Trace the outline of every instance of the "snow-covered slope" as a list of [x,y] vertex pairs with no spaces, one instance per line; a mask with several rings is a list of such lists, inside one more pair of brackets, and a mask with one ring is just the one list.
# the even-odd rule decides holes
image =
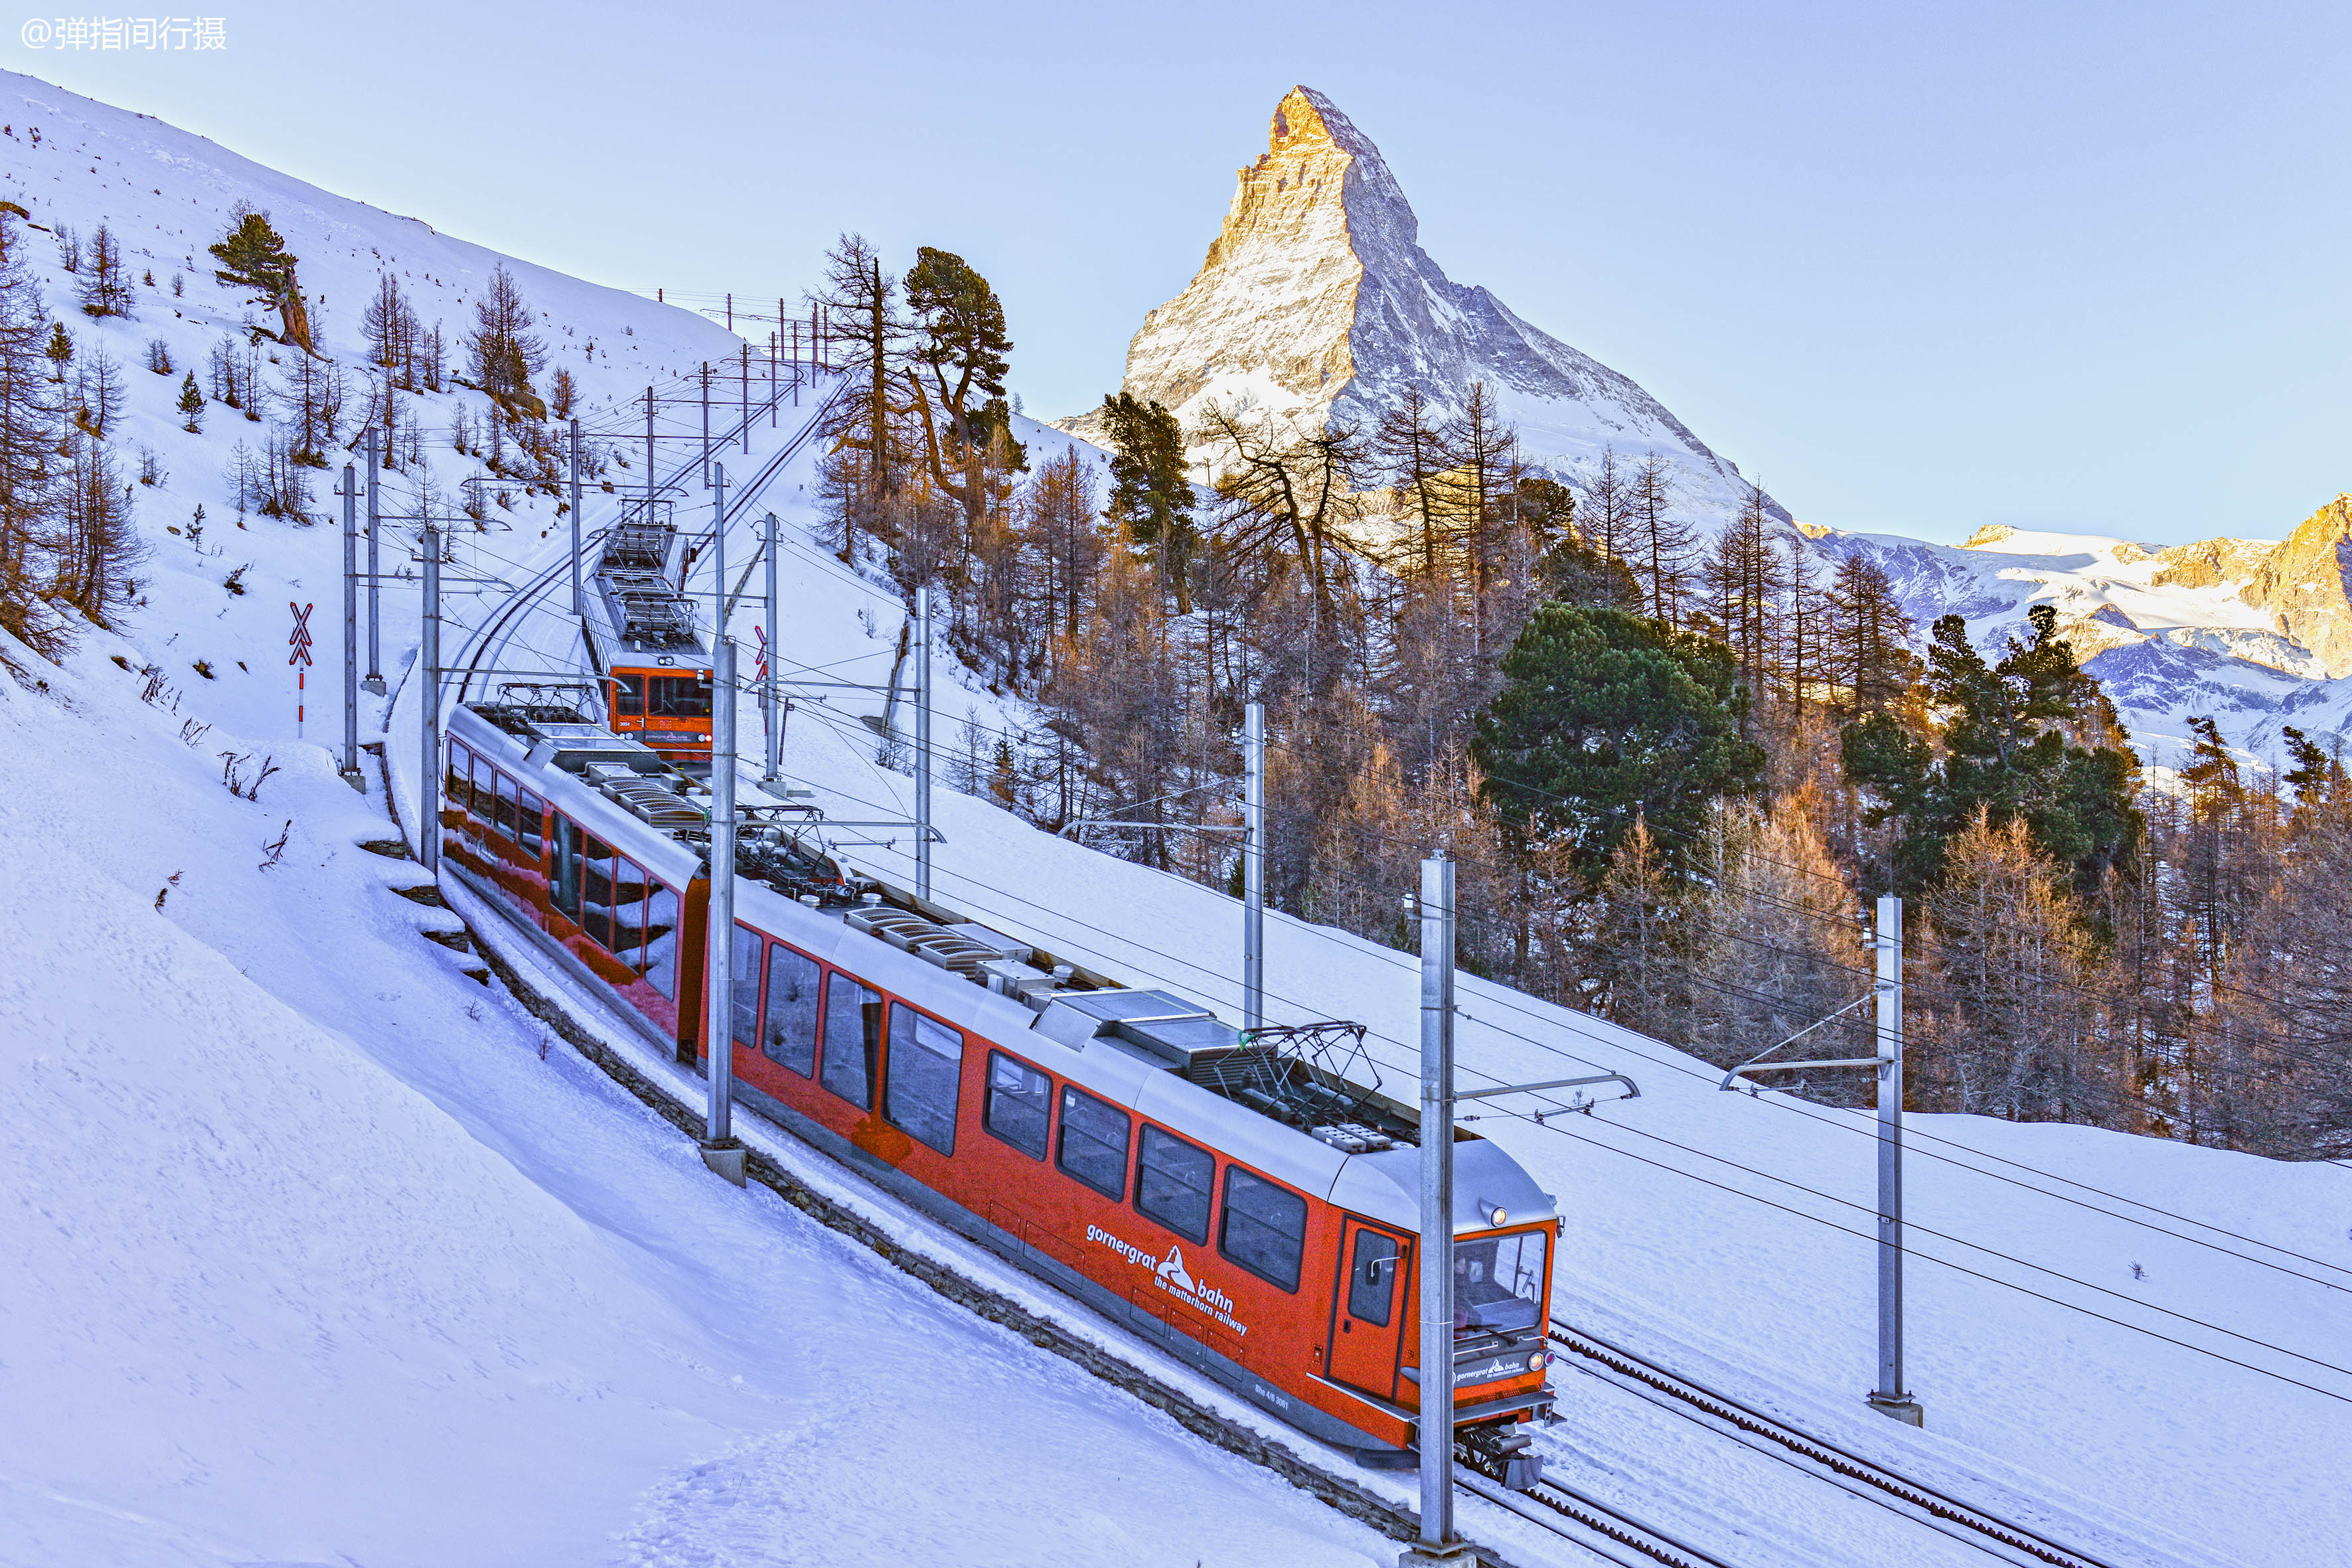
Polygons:
[[2144,759],[2161,767],[2178,764],[2189,748],[2189,718],[2212,715],[2224,736],[2252,758],[2278,758],[2281,727],[2294,726],[2320,742],[2352,742],[2352,613],[2344,609],[2347,506],[2341,499],[2304,522],[2288,542],[2219,539],[2161,549],[2105,537],[1989,527],[1957,549],[1892,535],[1803,528],[1802,548],[1831,562],[1862,552],[1880,564],[1921,630],[1945,613],[1963,616],[1979,646],[1990,647],[2021,631],[2028,606],[2049,602],[2086,668],[2100,679]]
[[[779,1202],[719,1184],[676,1134],[420,931],[451,931],[456,917],[394,896],[418,870],[356,847],[394,835],[380,793],[348,790],[320,737],[339,734],[338,530],[236,514],[224,461],[261,429],[217,404],[192,436],[171,407],[180,382],[141,370],[148,338],[194,366],[246,317],[245,300],[215,285],[203,253],[239,199],[268,208],[325,303],[322,346],[350,363],[360,302],[381,258],[456,332],[471,322],[467,299],[503,258],[274,174],[159,122],[12,77],[0,107],[0,192],[45,225],[115,230],[140,284],[133,321],[87,320],[45,242],[32,247],[51,305],[80,343],[129,367],[120,451],[153,450],[161,482],[134,487],[134,523],[150,552],[120,636],[90,631],[62,670],[5,647],[38,683],[0,689],[0,1174],[10,1201],[0,1297],[0,1561],[14,1568],[225,1568],[228,1564],[500,1565],[1118,1562],[1360,1563],[1390,1553],[1379,1538],[903,1276]],[[553,348],[593,396],[620,398],[735,343],[701,318],[509,259]],[[478,615],[555,522],[552,500],[515,489],[457,540],[446,605],[456,621]],[[385,536],[384,671],[398,689],[417,643],[409,523]],[[442,495],[479,464],[448,447],[447,421],[480,396],[410,397]],[[295,679],[285,659],[289,598],[317,603],[308,740],[295,739]],[[387,508],[406,512],[423,475],[387,475]],[[378,741],[383,707],[364,697],[363,735]]]
[[[1417,217],[1375,146],[1324,94],[1297,86],[1273,113],[1266,153],[1238,172],[1238,187],[1218,238],[1185,293],[1151,311],[1129,345],[1123,390],[1163,404],[1190,427],[1209,403],[1240,400],[1302,427],[1337,421],[1370,431],[1407,386],[1419,386],[1439,419],[1455,413],[1471,383],[1484,381],[1519,431],[1527,457],[1568,475],[1586,471],[1607,446],[1631,457],[1655,450],[1675,459],[1683,501],[1697,515],[1726,515],[1745,490],[1738,472],[1634,382],[1524,321],[1485,289],[1454,283],[1419,245]],[[1098,413],[1060,422],[1083,435],[1096,432]]]

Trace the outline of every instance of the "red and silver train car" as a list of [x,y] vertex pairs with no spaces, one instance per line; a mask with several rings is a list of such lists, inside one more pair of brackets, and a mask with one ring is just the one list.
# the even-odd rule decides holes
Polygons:
[[712,664],[707,645],[698,635],[693,599],[669,579],[669,557],[679,546],[666,501],[632,501],[621,521],[606,535],[583,603],[583,636],[612,731],[642,742],[666,758],[687,763],[707,761],[711,752]]
[[[1405,1106],[1350,1088],[1346,1121],[1319,1122],[1283,1089],[1299,1066],[1248,1047],[1208,1011],[1165,991],[1124,988],[901,892],[851,894],[830,863],[754,827],[739,867],[730,1048],[741,1100],[930,1215],[1086,1301],[1307,1432],[1375,1462],[1400,1462],[1418,1444],[1417,1120]],[[707,787],[638,742],[558,711],[480,704],[458,710],[448,725],[443,864],[493,902],[546,954],[682,1061],[701,1060],[712,1034],[702,1005],[707,902]],[[1457,1131],[1454,1355],[1457,1438],[1490,1455],[1519,1448],[1511,1428],[1549,1411],[1545,1335],[1556,1205],[1514,1161],[1486,1140]],[[738,788],[756,814],[764,798],[748,778]]]

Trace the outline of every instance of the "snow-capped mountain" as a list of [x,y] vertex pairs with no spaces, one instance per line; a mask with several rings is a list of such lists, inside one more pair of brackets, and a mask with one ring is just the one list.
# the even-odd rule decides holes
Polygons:
[[[1418,386],[1441,418],[1456,411],[1470,384],[1484,381],[1520,435],[1527,458],[1573,478],[1611,446],[1625,456],[1657,451],[1674,459],[1684,507],[1706,517],[1728,512],[1746,489],[1737,469],[1633,381],[1523,321],[1485,289],[1453,282],[1419,245],[1417,217],[1376,147],[1325,95],[1301,85],[1283,98],[1272,116],[1267,152],[1238,172],[1238,186],[1220,234],[1193,281],[1179,298],[1150,312],[1129,347],[1123,390],[1162,404],[1190,428],[1210,404],[1240,400],[1302,427],[1339,421],[1369,430],[1407,386]],[[1098,436],[1096,414],[1058,422],[1076,434]]]
[[2321,743],[2352,740],[2352,597],[2347,597],[2347,566],[2352,566],[2352,494],[2320,508],[2284,541],[2218,538],[2159,549],[2114,538],[1987,527],[1957,549],[1895,536],[1801,527],[1808,550],[1831,561],[1866,552],[1883,568],[1921,630],[1944,613],[1961,614],[1979,645],[1990,647],[2018,630],[2031,604],[2051,603],[2084,667],[2102,680],[2144,759],[2159,765],[2175,765],[2189,745],[2188,718],[2210,714],[2226,738],[2257,759],[2281,755],[2280,729],[2293,725]]

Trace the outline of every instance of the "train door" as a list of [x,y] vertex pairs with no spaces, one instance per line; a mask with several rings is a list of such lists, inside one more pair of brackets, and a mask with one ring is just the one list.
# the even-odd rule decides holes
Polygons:
[[1342,1267],[1335,1305],[1335,1325],[1328,1355],[1332,1378],[1386,1398],[1392,1397],[1397,1376],[1404,1315],[1401,1292],[1409,1247],[1403,1237],[1349,1217],[1343,1229],[1340,1253]]

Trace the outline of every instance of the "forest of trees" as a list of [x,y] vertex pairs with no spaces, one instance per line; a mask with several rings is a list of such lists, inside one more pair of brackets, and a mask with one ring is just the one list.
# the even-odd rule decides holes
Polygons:
[[[2181,790],[2150,790],[2099,687],[2041,605],[1989,651],[1954,616],[1919,629],[1867,554],[1831,552],[1785,522],[1755,485],[1726,524],[1700,527],[1668,456],[1607,452],[1573,490],[1529,464],[1482,385],[1442,409],[1410,392],[1371,428],[1295,429],[1244,405],[1210,406],[1192,428],[1124,393],[1104,400],[1108,465],[1073,451],[1031,464],[1012,434],[1003,384],[1013,342],[994,291],[962,258],[926,247],[902,277],[855,235],[832,252],[823,306],[854,394],[835,405],[821,489],[841,558],[945,591],[949,645],[996,690],[1030,700],[1042,721],[1024,733],[948,724],[956,782],[1054,829],[1084,817],[1090,843],[1221,888],[1238,884],[1233,839],[1183,829],[1237,823],[1241,710],[1260,700],[1270,716],[1268,896],[1287,911],[1406,947],[1402,909],[1422,856],[1442,847],[1460,863],[1463,962],[1484,974],[1624,1023],[1728,1066],[1855,1001],[1871,983],[1862,910],[1882,891],[1906,897],[1911,1097],[1916,1108],[2083,1122],[2296,1157],[2352,1152],[2352,1032],[2337,1023],[2352,925],[2325,893],[2352,869],[2352,788],[2331,753],[2298,738],[2294,767],[2275,776],[2242,768],[2208,724]],[[1811,1055],[1866,1054],[1866,1026],[1852,1017],[1809,1036]],[[1829,1100],[1864,1098],[1858,1074],[1791,1086]]]

